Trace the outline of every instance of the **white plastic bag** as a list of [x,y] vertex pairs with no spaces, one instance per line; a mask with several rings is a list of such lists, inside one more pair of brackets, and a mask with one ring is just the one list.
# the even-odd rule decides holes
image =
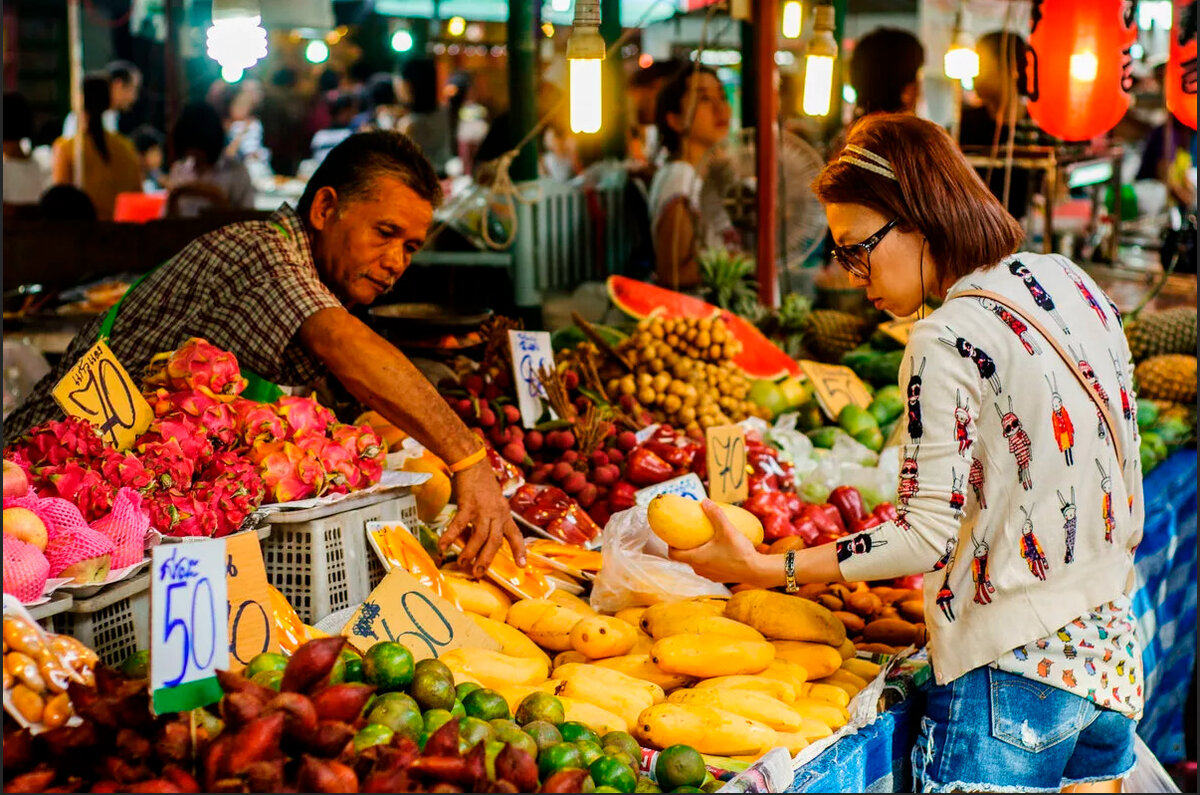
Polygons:
[[1136,765],[1132,772],[1122,780],[1122,792],[1133,793],[1177,793],[1181,791],[1150,749],[1145,744],[1139,735],[1135,735]]
[[646,507],[640,506],[613,514],[602,533],[603,565],[593,584],[591,606],[598,610],[613,612],[628,607],[655,604],[659,602],[707,595],[728,597],[730,593],[724,586],[701,577],[689,565],[668,559],[668,546],[650,531]]

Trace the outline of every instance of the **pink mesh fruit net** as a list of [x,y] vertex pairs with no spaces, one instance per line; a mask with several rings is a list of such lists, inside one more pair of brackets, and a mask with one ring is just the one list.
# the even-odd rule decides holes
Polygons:
[[81,529],[90,529],[79,509],[72,503],[64,499],[55,497],[51,498],[38,499],[34,504],[27,506],[37,514],[47,526],[48,536],[52,539],[65,532],[69,532]]
[[50,565],[46,557],[33,545],[19,539],[6,536],[3,543],[3,591],[15,596],[23,602],[31,602],[41,597],[50,572]]
[[106,555],[111,555],[114,551],[114,544],[108,537],[84,525],[69,532],[64,532],[51,539],[47,545],[45,555],[50,565],[51,576],[58,576],[66,568],[80,561]]
[[145,538],[150,526],[149,514],[143,508],[141,494],[135,490],[127,487],[121,487],[114,498],[112,511],[92,524],[92,528],[109,538],[115,546],[111,565],[113,569],[134,565],[143,559],[145,550]]

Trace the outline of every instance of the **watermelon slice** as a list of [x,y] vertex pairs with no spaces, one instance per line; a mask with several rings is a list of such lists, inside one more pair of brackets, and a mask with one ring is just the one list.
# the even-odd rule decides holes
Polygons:
[[731,334],[742,343],[742,352],[732,360],[748,377],[755,379],[775,379],[788,375],[799,376],[801,372],[797,362],[775,345],[750,322],[739,316],[691,296],[623,276],[614,275],[607,278],[607,288],[612,301],[624,312],[634,318],[640,319],[656,314],[666,318],[702,318],[720,316]]

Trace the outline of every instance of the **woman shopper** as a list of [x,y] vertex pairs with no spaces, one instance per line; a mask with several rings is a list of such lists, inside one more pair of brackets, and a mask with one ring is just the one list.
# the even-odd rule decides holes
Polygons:
[[1119,791],[1119,780],[1134,767],[1134,730],[1143,705],[1141,653],[1130,604],[1134,550],[1142,534],[1142,488],[1130,357],[1117,310],[1089,277],[1062,256],[1015,253],[1022,231],[963,158],[952,139],[935,124],[912,116],[875,115],[856,123],[840,156],[823,170],[813,186],[827,212],[837,259],[877,307],[901,316],[916,314],[930,297],[945,302],[913,327],[899,380],[910,397],[898,491],[899,520],[828,544],[783,555],[761,555],[709,505],[709,516],[720,524],[715,540],[694,551],[673,553],[709,578],[794,590],[798,583],[877,580],[925,572],[925,614],[935,681],[912,760],[918,791]]

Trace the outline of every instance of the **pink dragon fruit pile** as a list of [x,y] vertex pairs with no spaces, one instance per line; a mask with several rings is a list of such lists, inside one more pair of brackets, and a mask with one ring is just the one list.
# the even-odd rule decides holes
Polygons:
[[288,501],[361,489],[379,482],[387,450],[379,436],[368,426],[357,427],[338,423],[334,414],[311,398],[285,396],[268,405],[238,397],[246,385],[234,355],[195,337],[164,360],[145,380],[146,396],[155,412],[155,420],[129,451],[122,453],[106,446],[89,423],[71,418],[36,427],[5,450],[5,456],[25,468],[33,485],[42,493],[75,502],[89,523],[111,512],[116,491],[125,486],[141,493],[152,526],[162,533],[181,536],[221,536],[234,532],[261,503]]

